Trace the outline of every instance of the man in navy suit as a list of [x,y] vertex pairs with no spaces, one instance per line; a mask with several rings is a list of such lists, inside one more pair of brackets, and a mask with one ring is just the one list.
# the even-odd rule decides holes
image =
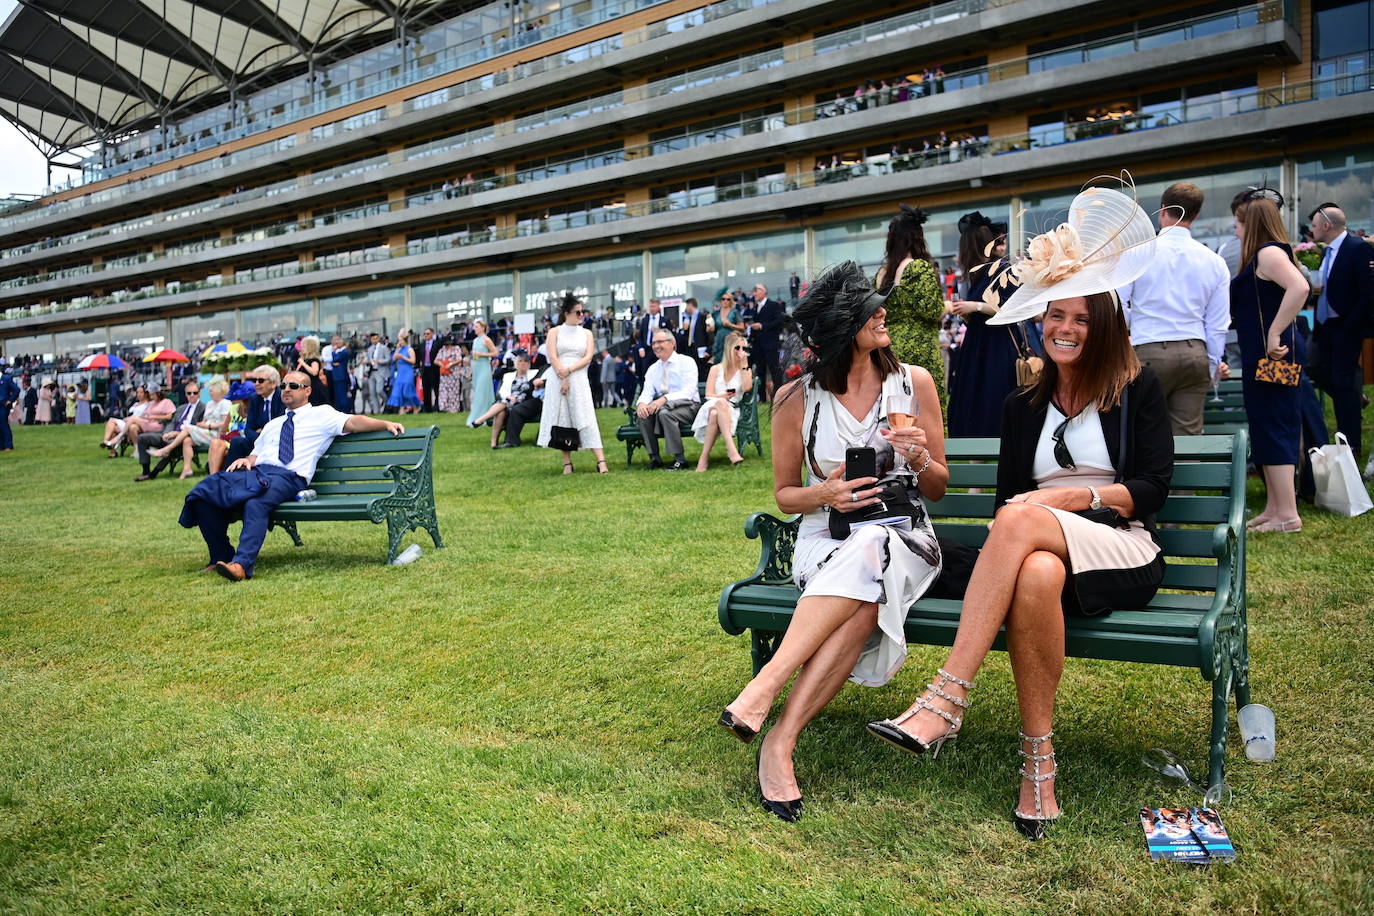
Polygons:
[[1344,434],[1357,454],[1361,452],[1362,373],[1359,363],[1364,339],[1372,334],[1371,319],[1374,315],[1374,250],[1362,239],[1347,232],[1345,213],[1333,203],[1323,203],[1309,214],[1313,238],[1328,245],[1314,281],[1319,290],[1309,370],[1316,384],[1332,397],[1338,431]]
[[20,397],[20,390],[18,386],[13,380],[11,370],[8,365],[2,365],[0,369],[0,451],[13,450],[13,440],[9,417],[11,410]]
[[652,349],[654,331],[661,327],[666,327],[665,320],[661,313],[661,302],[657,297],[649,300],[645,314],[635,321],[635,341],[631,353],[634,363],[636,376],[642,381],[648,367],[657,361]]
[[281,374],[271,365],[262,365],[253,370],[246,379],[254,385],[255,393],[249,402],[244,433],[228,442],[218,439],[211,441],[208,464],[209,473],[214,474],[221,470],[225,464],[232,463],[250,454],[259,433],[269,421],[285,414],[286,407],[279,389]]
[[766,373],[766,382],[764,401],[771,401],[772,392],[783,383],[782,372],[779,360],[780,335],[786,311],[782,302],[768,298],[766,287],[761,283],[754,286],[753,295],[757,310],[756,319],[750,326],[751,356],[755,365],[756,376]]
[[698,308],[698,304],[696,298],[686,298],[684,302],[684,306],[680,329],[677,334],[676,350],[693,359],[697,366],[699,382],[705,382],[710,366],[710,352],[711,340],[705,324],[706,316]]
[[437,396],[440,383],[441,369],[437,357],[442,342],[437,339],[433,328],[424,328],[423,337],[416,351],[417,367],[422,382],[423,402],[423,412],[435,412],[437,408]]

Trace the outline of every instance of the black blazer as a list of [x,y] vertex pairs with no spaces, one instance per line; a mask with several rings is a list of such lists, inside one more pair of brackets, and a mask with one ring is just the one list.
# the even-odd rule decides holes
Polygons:
[[684,313],[683,320],[690,323],[690,333],[688,328],[681,329],[676,333],[677,343],[677,350],[697,360],[696,347],[709,347],[711,342],[706,327],[706,314],[699,309],[695,314],[689,316]]
[[[661,311],[658,316],[652,316],[646,313],[636,320],[636,346],[643,346],[648,353],[652,343],[651,337],[653,332],[661,327],[673,334],[673,330],[669,325]],[[651,329],[650,324],[651,317],[656,317],[657,325]]]
[[1369,264],[1374,258],[1374,248],[1358,236],[1349,233],[1334,256],[1327,282],[1327,300],[1340,318],[1347,322],[1347,327],[1362,329],[1366,326],[1374,309],[1374,271]]
[[[1123,466],[1120,459],[1121,405],[1102,414],[1101,423],[1109,456],[1122,473],[1122,482],[1130,492],[1135,505],[1135,516],[1153,530],[1154,516],[1167,497],[1174,463],[1173,438],[1165,397],[1157,377],[1150,368],[1144,366],[1136,379],[1128,385],[1127,404],[1130,426],[1127,439],[1128,455]],[[1048,406],[1035,407],[1031,402],[1031,389],[1019,389],[1011,393],[1004,402],[1001,431],[1001,445],[997,477],[997,508],[1002,507],[1010,497],[1038,488],[1032,474],[1036,449],[1048,410]]]
[[776,347],[779,341],[781,329],[784,322],[785,312],[783,303],[777,300],[767,299],[757,305],[757,320],[763,327],[755,333],[754,338],[757,343],[765,348]]
[[270,402],[258,395],[254,394],[249,403],[249,411],[247,421],[248,428],[259,432],[271,420],[285,414],[286,408],[281,397],[280,389],[274,389]]

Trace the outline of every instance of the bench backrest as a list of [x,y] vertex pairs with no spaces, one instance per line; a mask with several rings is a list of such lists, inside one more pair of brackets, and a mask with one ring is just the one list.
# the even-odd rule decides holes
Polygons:
[[432,450],[432,442],[439,428],[431,426],[407,430],[398,437],[384,431],[356,433],[337,437],[319,462],[311,486],[322,496],[336,494],[386,494],[394,490],[395,482],[385,469],[393,465],[412,467],[421,463]]
[[[1171,492],[1157,516],[1157,521],[1181,526],[1157,531],[1168,563],[1162,588],[1202,592],[1215,591],[1218,577],[1217,558],[1226,555],[1226,525],[1233,525],[1240,533],[1240,554],[1243,558],[1245,477],[1248,434],[1242,429],[1232,434],[1175,438],[1175,467],[1171,482]],[[950,490],[941,501],[928,504],[938,535],[974,546],[982,546],[987,534],[986,521],[994,516],[999,439],[948,439],[946,449],[951,475]],[[973,487],[984,489],[982,493],[958,492]]]

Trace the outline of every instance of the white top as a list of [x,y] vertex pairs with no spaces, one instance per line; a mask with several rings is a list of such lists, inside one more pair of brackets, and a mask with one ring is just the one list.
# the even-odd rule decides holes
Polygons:
[[293,460],[285,467],[308,481],[313,477],[318,460],[328,449],[335,437],[344,434],[344,426],[351,415],[339,412],[331,406],[306,404],[270,421],[263,427],[252,452],[259,464],[282,466],[278,459],[281,431],[288,416],[294,417],[294,447]]
[[1128,304],[1126,312],[1133,345],[1173,341],[1200,340],[1205,342],[1210,366],[1214,374],[1223,357],[1227,331],[1230,325],[1229,269],[1221,257],[1193,238],[1189,229],[1181,225],[1175,225],[1159,232],[1153,265],[1134,282],[1120,290],[1122,301]]
[[[1096,469],[1115,476],[1115,469],[1108,452],[1097,404],[1093,401],[1068,423],[1063,439],[1078,469]],[[1031,474],[1038,484],[1063,471],[1054,457],[1053,433],[1066,417],[1052,402],[1048,408],[1037,446]]]
[[646,404],[659,397],[666,396],[669,402],[688,400],[695,402],[700,400],[697,384],[698,372],[696,364],[692,359],[682,354],[674,352],[667,360],[657,360],[646,370],[643,387],[638,403]]

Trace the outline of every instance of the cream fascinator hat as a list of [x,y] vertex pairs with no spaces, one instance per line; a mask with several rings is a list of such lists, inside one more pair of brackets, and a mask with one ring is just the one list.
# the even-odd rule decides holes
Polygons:
[[1155,255],[1156,230],[1150,218],[1134,199],[1134,188],[1128,176],[1120,181],[1132,192],[1129,196],[1121,191],[1088,186],[1071,201],[1067,221],[1029,241],[1027,256],[1005,272],[1006,282],[1018,287],[988,322],[993,325],[1006,325],[1033,318],[1044,312],[1047,302],[1118,290],[1141,276],[1149,267]]

